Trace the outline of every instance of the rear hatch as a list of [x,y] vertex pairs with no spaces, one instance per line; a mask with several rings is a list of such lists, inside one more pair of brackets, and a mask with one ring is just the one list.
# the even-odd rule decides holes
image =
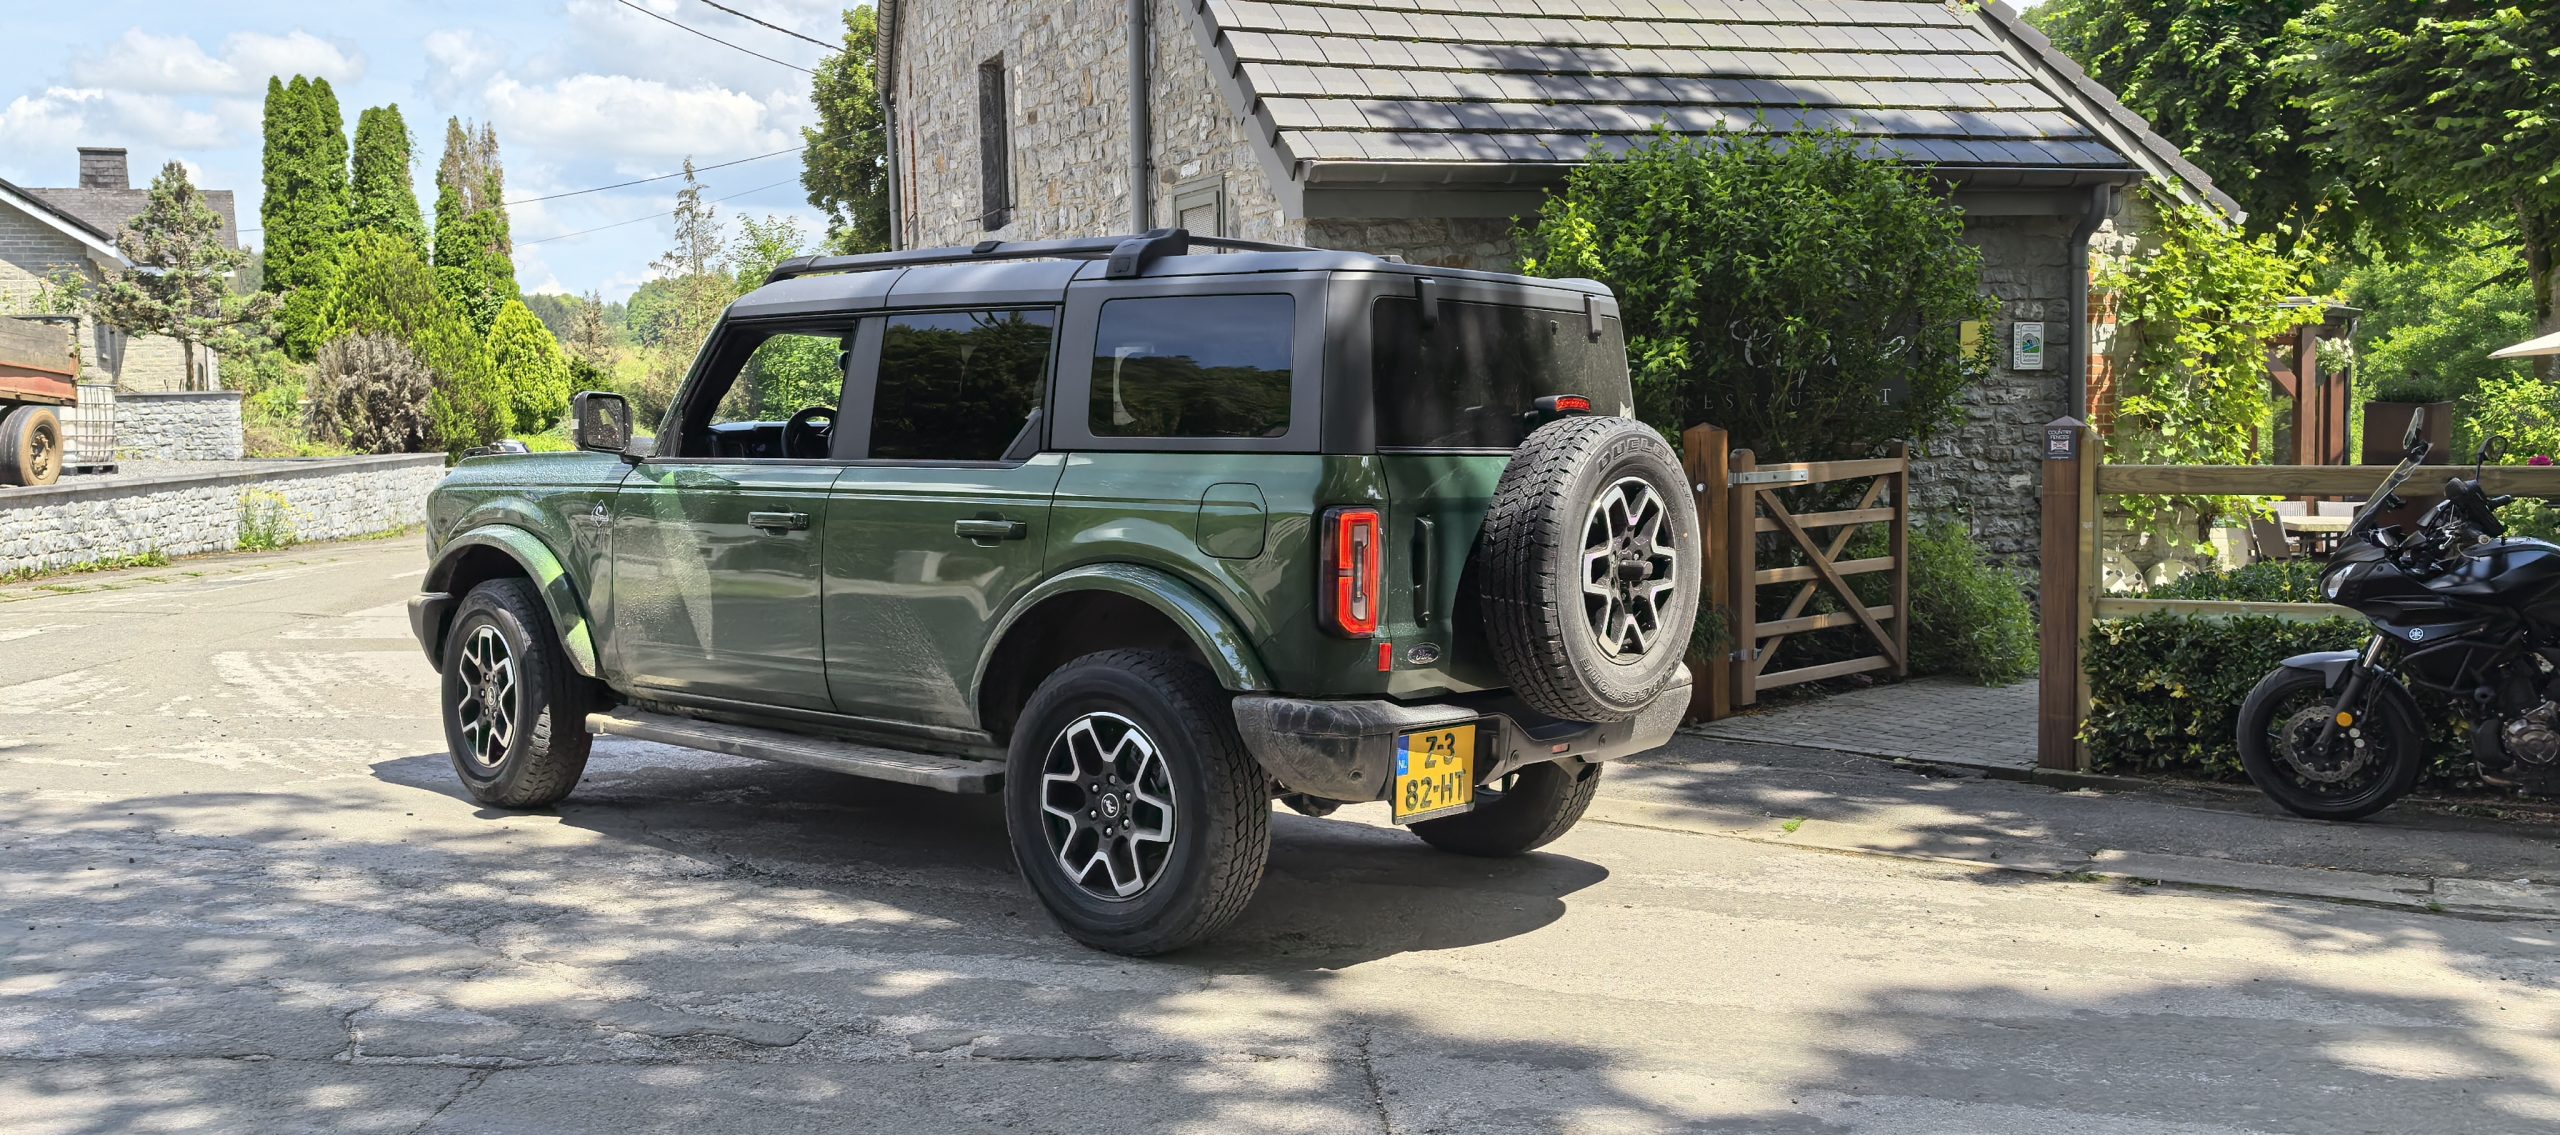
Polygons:
[[1533,407],[1542,396],[1577,395],[1590,399],[1594,413],[1633,415],[1633,401],[1622,330],[1612,302],[1587,303],[1584,292],[1514,286],[1482,302],[1450,296],[1378,295],[1367,312],[1376,446],[1389,497],[1381,543],[1387,554],[1387,632],[1398,654],[1390,694],[1411,697],[1494,688],[1506,685],[1482,639],[1470,561],[1489,503],[1515,446],[1539,422]]

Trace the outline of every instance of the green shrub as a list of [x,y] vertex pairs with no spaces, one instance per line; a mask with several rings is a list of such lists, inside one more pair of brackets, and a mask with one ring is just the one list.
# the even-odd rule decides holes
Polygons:
[[2318,586],[2321,565],[2309,560],[2260,561],[2235,569],[2194,573],[2140,593],[2143,598],[2161,599],[2323,603]]
[[400,341],[385,334],[357,333],[334,339],[319,350],[314,366],[309,413],[313,433],[361,453],[382,454],[426,452],[433,440],[432,402],[436,375]]
[[[2250,689],[2289,656],[2362,647],[2373,633],[2366,623],[2349,617],[2306,623],[2259,616],[2218,619],[2149,615],[2096,623],[2082,655],[2091,691],[2091,709],[2082,731],[2095,771],[2118,773],[2166,772],[2227,780],[2244,779],[2235,742],[2238,710]],[[2468,742],[2453,708],[2420,697],[2429,725],[2430,778],[2441,783],[2459,780],[2470,772]]]
[[1953,424],[1963,388],[1987,356],[1963,350],[1961,324],[1992,319],[1997,306],[1981,292],[1981,253],[1963,237],[1962,213],[1919,171],[1868,157],[1859,141],[1841,133],[1724,131],[1684,138],[1664,130],[1622,154],[1593,153],[1520,235],[1525,273],[1594,278],[1610,284],[1620,301],[1639,417],[1668,432],[1712,421],[1766,462],[1861,454],[1886,441],[1924,438]]
[[1910,640],[1914,673],[1956,675],[1984,685],[2002,685],[2032,676],[2038,663],[2036,626],[2020,575],[1991,565],[1962,525],[1953,522],[1915,528],[1910,537]]
[[488,338],[488,354],[502,397],[508,429],[515,432],[541,432],[561,422],[573,392],[571,367],[553,335],[521,301],[507,299],[497,315]]
[[2429,375],[2402,374],[2374,379],[2368,401],[2410,404],[2426,404],[2452,400],[2456,393],[2441,380]]

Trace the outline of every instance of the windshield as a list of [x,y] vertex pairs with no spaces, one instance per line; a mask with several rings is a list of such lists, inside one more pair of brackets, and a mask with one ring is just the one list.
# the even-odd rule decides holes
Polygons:
[[2373,492],[2351,522],[2350,531],[2356,533],[2367,532],[2378,514],[2384,509],[2386,500],[2413,476],[2424,456],[2422,451],[2404,458],[2386,477],[2379,488]]
[[1512,449],[1520,442],[1537,397],[1569,394],[1589,397],[1597,414],[1632,414],[1632,397],[1620,320],[1604,317],[1599,337],[1590,336],[1583,313],[1443,300],[1435,323],[1425,327],[1419,300],[1391,295],[1377,300],[1373,310],[1372,378],[1377,416],[1377,444],[1387,448]]

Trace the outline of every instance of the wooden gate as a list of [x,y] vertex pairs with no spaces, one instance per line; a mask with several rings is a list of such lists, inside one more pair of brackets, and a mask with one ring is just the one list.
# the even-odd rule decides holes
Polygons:
[[[1897,444],[1890,456],[1875,459],[1759,465],[1750,450],[1727,450],[1724,429],[1700,425],[1684,434],[1684,458],[1696,491],[1707,549],[1707,589],[1729,632],[1730,652],[1697,676],[1708,685],[1706,717],[1720,717],[1774,688],[1881,670],[1899,678],[1908,674],[1908,555],[1910,466],[1907,448]],[[1862,631],[1861,648],[1873,651],[1844,659],[1773,670],[1789,638],[1851,626]],[[1847,483],[1858,485],[1849,508],[1798,514],[1781,493]],[[1856,536],[1871,525],[1887,525],[1886,555],[1843,560]],[[1873,605],[1855,593],[1850,577],[1881,573],[1890,574],[1885,601]],[[1786,592],[1786,604],[1765,622],[1759,617],[1763,588]],[[1810,611],[1821,598],[1837,610]]]

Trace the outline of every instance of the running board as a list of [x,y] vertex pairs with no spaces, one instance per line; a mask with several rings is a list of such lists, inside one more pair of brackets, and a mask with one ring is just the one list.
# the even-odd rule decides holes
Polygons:
[[999,790],[1003,769],[999,762],[911,753],[852,742],[761,728],[726,724],[626,709],[590,714],[585,725],[590,733],[616,735],[665,744],[794,765],[961,794],[987,794]]

